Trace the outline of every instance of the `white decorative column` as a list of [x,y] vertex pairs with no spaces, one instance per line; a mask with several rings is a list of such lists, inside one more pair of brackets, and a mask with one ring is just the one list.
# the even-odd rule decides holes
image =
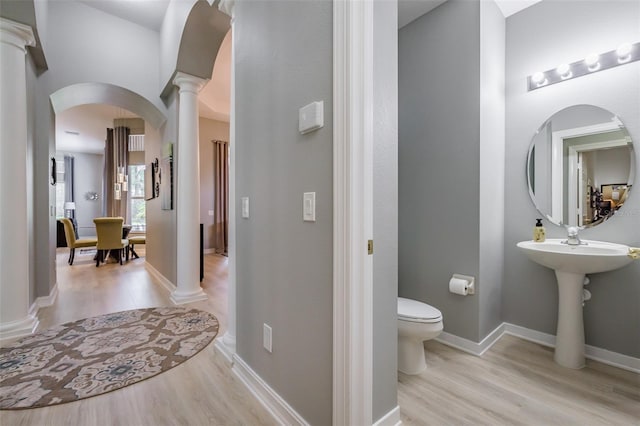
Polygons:
[[26,47],[36,43],[31,27],[5,19],[0,17],[0,85],[2,92],[0,99],[0,195],[3,205],[0,209],[0,275],[0,340],[31,334],[38,325],[38,321],[34,316],[29,314],[29,239],[27,215],[27,115],[26,64],[25,59]]
[[229,215],[228,258],[227,309],[227,328],[225,333],[221,339],[216,339],[214,343],[216,348],[226,357],[229,362],[233,363],[233,356],[236,352],[236,227],[235,229],[236,219],[235,172],[236,144],[235,131],[235,59],[234,50],[235,45],[234,40],[234,23],[233,12],[235,0],[221,0],[218,6],[221,11],[231,17],[231,48],[230,115],[229,156]]
[[174,304],[183,304],[208,299],[200,286],[199,271],[199,253],[200,195],[199,172],[198,104],[198,92],[208,81],[185,73],[178,72],[173,82],[179,88],[178,133],[177,156],[177,288],[172,293],[170,297]]

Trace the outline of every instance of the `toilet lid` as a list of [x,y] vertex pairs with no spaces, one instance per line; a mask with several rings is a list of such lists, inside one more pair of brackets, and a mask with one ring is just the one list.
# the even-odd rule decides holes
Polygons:
[[434,322],[438,322],[442,320],[442,315],[439,310],[425,303],[415,300],[398,297],[398,318],[405,321],[430,323]]

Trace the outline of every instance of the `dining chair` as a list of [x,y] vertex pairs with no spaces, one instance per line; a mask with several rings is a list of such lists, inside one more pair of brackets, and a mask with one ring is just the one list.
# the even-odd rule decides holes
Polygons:
[[67,245],[70,249],[70,253],[68,263],[69,265],[73,265],[75,254],[75,249],[85,247],[95,247],[97,244],[97,238],[84,238],[76,239],[75,232],[71,220],[67,218],[60,218],[61,223],[63,223],[65,236]]
[[135,252],[134,247],[137,244],[146,244],[146,235],[142,234],[144,235],[136,235],[128,237],[129,245],[129,251],[132,257],[139,258],[139,255]]
[[105,254],[109,252],[115,253],[120,265],[122,265],[125,249],[128,254],[128,239],[122,238],[123,232],[123,225],[124,219],[121,217],[102,217],[100,218],[95,218],[94,221],[96,227],[97,239],[97,245],[98,253],[96,259],[96,268],[106,258]]

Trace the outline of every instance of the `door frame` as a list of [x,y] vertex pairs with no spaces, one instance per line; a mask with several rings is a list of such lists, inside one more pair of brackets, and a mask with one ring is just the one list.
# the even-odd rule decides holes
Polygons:
[[[333,405],[332,423],[336,426],[372,425],[373,277],[373,261],[366,244],[373,236],[373,153],[373,0],[334,0],[333,5],[333,246]],[[230,207],[229,242],[229,312],[236,313],[235,210],[236,197],[234,177],[230,177],[229,199]],[[235,174],[235,108],[234,67],[232,64],[232,74],[230,132],[230,176]],[[218,9],[231,16],[233,29],[235,0],[220,0]],[[235,336],[225,335],[229,351],[235,352]]]

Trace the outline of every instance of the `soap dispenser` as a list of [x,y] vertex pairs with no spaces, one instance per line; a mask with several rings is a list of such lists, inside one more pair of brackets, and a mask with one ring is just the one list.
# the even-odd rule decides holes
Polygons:
[[542,219],[538,218],[535,226],[534,229],[533,236],[533,240],[536,242],[544,242],[546,238],[546,231],[542,223]]

